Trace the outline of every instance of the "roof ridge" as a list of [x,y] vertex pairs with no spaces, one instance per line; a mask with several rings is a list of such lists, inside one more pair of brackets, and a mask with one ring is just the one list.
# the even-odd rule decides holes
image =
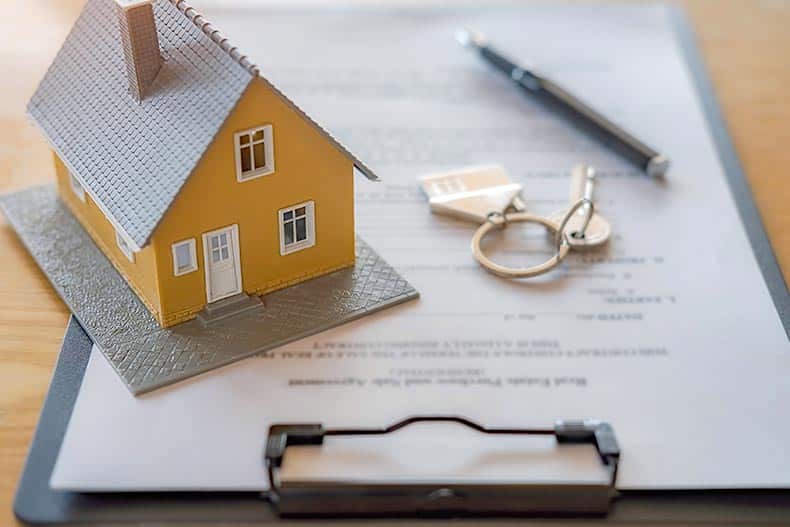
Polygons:
[[243,54],[237,47],[231,44],[228,38],[224,36],[221,32],[205,19],[203,15],[191,6],[184,0],[167,0],[173,5],[207,36],[250,74],[257,77],[260,72],[259,67],[252,62],[247,55]]

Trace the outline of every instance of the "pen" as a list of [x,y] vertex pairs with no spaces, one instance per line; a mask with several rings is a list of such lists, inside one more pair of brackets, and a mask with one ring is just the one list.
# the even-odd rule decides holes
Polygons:
[[593,135],[602,143],[639,166],[649,175],[659,177],[665,174],[669,166],[669,158],[645,144],[594,109],[552,81],[525,67],[521,66],[503,55],[488,45],[483,35],[477,32],[466,29],[457,33],[457,40],[463,45],[477,50],[483,59],[508,76],[523,90],[566,116],[578,126]]

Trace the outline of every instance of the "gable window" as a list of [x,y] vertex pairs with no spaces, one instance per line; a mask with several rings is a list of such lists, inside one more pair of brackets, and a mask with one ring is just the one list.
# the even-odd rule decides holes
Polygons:
[[121,232],[116,231],[116,242],[118,246],[122,253],[126,256],[129,261],[133,263],[135,261],[134,257],[134,253],[130,245],[120,233]]
[[274,173],[274,162],[273,133],[271,125],[266,125],[235,133],[235,140],[236,174],[239,182],[245,181]]
[[172,244],[173,266],[174,275],[179,276],[187,274],[197,270],[196,245],[195,238]]
[[70,186],[72,191],[80,201],[84,202],[86,201],[85,192],[84,188],[71,172],[69,172],[69,176]]
[[314,207],[314,202],[310,201],[295,206],[282,209],[278,212],[279,217],[280,235],[280,254],[284,255],[314,246],[315,242]]

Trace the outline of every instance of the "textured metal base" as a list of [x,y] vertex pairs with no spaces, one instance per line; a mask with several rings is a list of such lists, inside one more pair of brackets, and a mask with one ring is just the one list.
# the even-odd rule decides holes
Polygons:
[[325,275],[263,296],[264,309],[245,310],[205,325],[197,319],[163,329],[57,196],[55,186],[44,186],[0,196],[0,207],[38,264],[89,335],[100,348],[132,393],[138,395],[319,332],[404,301],[418,297],[417,291],[363,241],[356,238],[356,266]]

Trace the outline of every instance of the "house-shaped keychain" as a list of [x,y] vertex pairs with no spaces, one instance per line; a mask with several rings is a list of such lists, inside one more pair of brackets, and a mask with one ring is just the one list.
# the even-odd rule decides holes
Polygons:
[[[163,329],[174,327],[171,335],[193,337],[195,346],[207,346],[197,321],[216,334],[224,319],[254,308],[268,309],[258,296],[346,269],[349,277],[342,286],[317,283],[320,289],[348,287],[350,291],[332,291],[332,297],[364,294],[354,289],[361,273],[355,271],[354,172],[376,181],[376,175],[260,74],[259,68],[183,0],[89,0],[29,104],[29,114],[47,138],[54,152],[59,198]],[[384,262],[376,263],[391,283],[396,275],[402,286],[370,300],[362,313],[417,295],[415,291]],[[328,327],[327,320],[294,328],[294,338]],[[360,315],[359,304],[333,314],[335,324]],[[259,341],[249,345],[246,355],[292,339],[281,337],[262,347]],[[90,334],[91,328],[80,317],[81,300],[68,302]],[[176,329],[189,320],[188,331]],[[161,379],[146,386],[166,384]],[[271,330],[263,323],[260,333]],[[204,364],[194,372],[210,369]]]

